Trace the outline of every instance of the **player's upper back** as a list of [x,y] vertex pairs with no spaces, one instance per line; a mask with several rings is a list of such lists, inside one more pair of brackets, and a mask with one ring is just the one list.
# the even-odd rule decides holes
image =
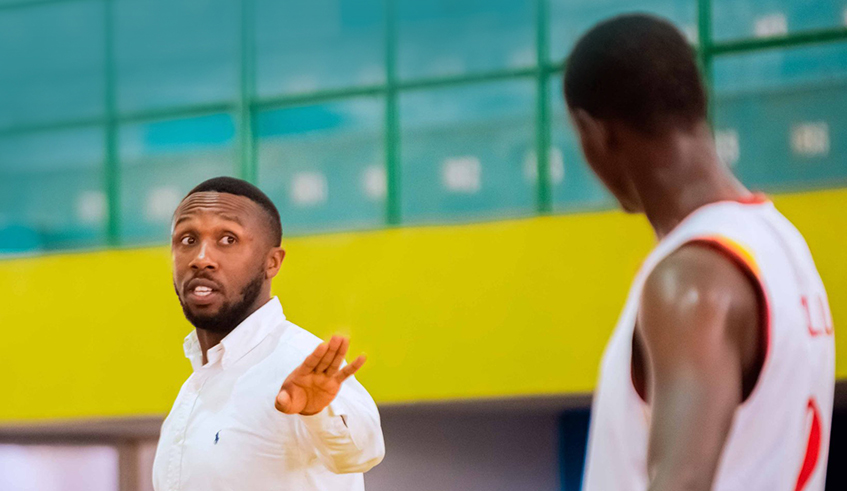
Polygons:
[[763,299],[760,336],[765,344],[765,360],[754,390],[737,411],[722,456],[714,486],[714,490],[823,490],[834,385],[834,345],[832,320],[824,287],[805,241],[796,229],[766,200],[751,203],[725,202],[711,204],[695,211],[662,240],[645,261],[634,282],[621,318],[604,356],[599,385],[595,396],[585,488],[589,491],[600,491],[608,489],[642,491],[647,488],[647,450],[650,409],[637,394],[632,384],[631,372],[632,338],[644,283],[651,272],[663,259],[686,244],[699,243],[721,251],[747,273],[752,281],[760,287]]

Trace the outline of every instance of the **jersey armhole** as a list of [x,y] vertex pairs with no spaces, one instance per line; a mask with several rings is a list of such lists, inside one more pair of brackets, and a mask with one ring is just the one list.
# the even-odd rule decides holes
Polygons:
[[695,245],[709,248],[718,252],[728,259],[747,277],[749,282],[754,288],[758,302],[759,356],[759,370],[755,381],[749,393],[745,395],[742,404],[750,400],[756,393],[768,362],[771,350],[772,330],[771,306],[761,275],[759,267],[750,251],[742,245],[733,240],[723,236],[708,236],[691,239],[685,242],[678,249],[688,245]]

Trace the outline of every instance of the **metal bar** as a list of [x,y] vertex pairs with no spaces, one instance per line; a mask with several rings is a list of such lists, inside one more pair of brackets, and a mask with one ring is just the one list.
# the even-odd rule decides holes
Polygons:
[[[112,120],[119,123],[132,123],[170,119],[184,119],[222,113],[230,113],[238,109],[238,105],[230,103],[213,103],[207,104],[148,110],[126,113],[122,115],[113,114]],[[28,133],[34,133],[65,130],[91,126],[96,126],[108,124],[110,120],[109,115],[105,116],[17,126],[0,129],[0,137],[10,136]]]
[[[332,89],[308,93],[288,95],[254,101],[253,106],[257,108],[268,109],[299,105],[311,104],[346,98],[387,94],[392,90],[397,91],[415,90],[472,84],[536,76],[540,71],[536,68],[510,69],[452,76],[424,78],[405,81],[397,81],[395,69],[396,62],[386,63],[386,71],[394,72],[393,76],[387,75],[387,79],[393,80],[383,85],[362,86],[344,89]],[[554,73],[562,69],[561,65],[550,65],[543,70],[547,73]]]
[[106,117],[93,117],[44,123],[28,124],[8,127],[0,129],[0,137],[5,137],[29,133],[36,133],[52,131],[58,131],[103,125],[106,121]]
[[699,49],[698,54],[705,87],[707,95],[707,117],[710,124],[713,122],[714,112],[713,73],[713,61],[712,24],[712,11],[711,0],[698,0],[698,45]]
[[818,92],[829,90],[844,90],[847,85],[847,78],[841,77],[842,78],[825,79],[779,87],[756,87],[740,89],[715,94],[715,99],[723,103],[749,98],[765,99],[769,97],[780,97],[791,96],[801,94],[813,95]]
[[540,66],[540,69],[549,76],[553,74],[564,72],[566,67],[567,59],[557,63],[546,62]]
[[5,11],[50,5],[57,4],[78,2],[82,0],[30,0],[28,1],[22,1],[0,4],[0,12]]
[[162,120],[175,119],[186,119],[205,116],[222,113],[231,113],[238,110],[238,104],[230,103],[213,103],[209,104],[204,104],[178,107],[147,110],[123,114],[116,117],[117,121],[124,123],[135,123]]
[[396,68],[397,46],[396,13],[394,0],[384,0],[385,4],[385,62],[386,66],[385,139],[385,157],[387,190],[386,209],[386,221],[389,226],[399,225],[402,219],[401,193],[400,144],[399,100]]
[[716,56],[731,54],[745,53],[770,49],[789,48],[795,48],[843,41],[847,41],[847,26],[838,28],[806,31],[792,33],[782,36],[765,38],[733,40],[714,43],[711,48],[712,54]]
[[534,66],[529,68],[512,69],[492,71],[472,74],[466,74],[454,76],[428,78],[398,82],[395,86],[400,90],[413,90],[465,85],[470,84],[489,82],[512,79],[533,77],[538,75],[540,70]]
[[253,22],[254,6],[252,0],[242,0],[241,18],[240,75],[239,121],[240,161],[237,173],[242,179],[255,183],[257,178],[257,167],[255,147],[256,143],[253,128],[253,114],[250,101],[254,90],[254,48],[252,40],[253,34]]
[[120,245],[120,167],[118,124],[116,118],[117,110],[116,87],[116,72],[114,50],[114,25],[113,0],[104,0],[104,41],[105,47],[104,56],[106,121],[104,126],[105,130],[106,149],[105,154],[105,180],[108,216],[107,233],[107,243],[111,246]]
[[371,86],[365,86],[346,89],[332,89],[306,93],[281,96],[252,101],[252,107],[256,110],[264,110],[275,109],[293,106],[316,104],[341,99],[366,96],[374,96],[383,94],[387,92],[386,86],[382,85],[375,85]]
[[[536,112],[536,142],[537,188],[537,211],[542,214],[552,212],[552,192],[550,180],[549,163],[550,130],[548,73],[542,69],[535,70],[537,89],[536,99],[537,103]],[[547,0],[536,0],[536,44],[537,66],[542,67],[547,65],[549,56],[548,51],[549,40],[548,35]]]

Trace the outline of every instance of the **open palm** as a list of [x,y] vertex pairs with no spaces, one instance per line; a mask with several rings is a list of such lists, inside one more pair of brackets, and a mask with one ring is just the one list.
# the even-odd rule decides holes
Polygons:
[[312,415],[318,413],[330,404],[339,392],[342,383],[356,372],[366,362],[366,358],[363,354],[347,366],[341,367],[349,347],[349,339],[342,336],[333,336],[330,341],[321,344],[285,380],[276,398],[275,405],[276,409],[286,414],[293,414]]

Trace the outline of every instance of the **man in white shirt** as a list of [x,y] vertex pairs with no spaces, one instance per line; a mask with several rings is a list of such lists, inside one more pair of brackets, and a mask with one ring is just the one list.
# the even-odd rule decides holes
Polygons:
[[377,407],[365,388],[352,376],[366,361],[363,355],[347,366],[343,363],[349,344],[347,337],[335,336],[327,343],[286,320],[277,297],[271,298],[271,281],[278,272],[285,254],[281,246],[280,216],[272,202],[255,186],[237,179],[223,177],[207,180],[189,193],[176,210],[172,229],[173,283],[185,316],[196,328],[185,340],[184,349],[195,371],[184,384],[162,428],[153,469],[155,491],[312,490],[363,491],[363,473],[379,463],[384,455],[384,444]]

